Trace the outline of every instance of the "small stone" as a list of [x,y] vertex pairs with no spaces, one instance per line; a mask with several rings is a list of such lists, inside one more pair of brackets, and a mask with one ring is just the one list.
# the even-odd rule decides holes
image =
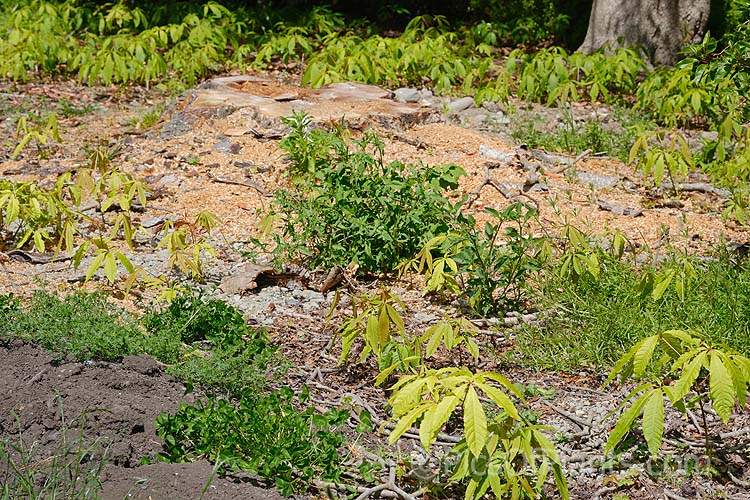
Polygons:
[[483,101],[481,105],[482,108],[492,113],[500,112],[500,106],[497,102],[493,101]]
[[164,124],[160,137],[163,140],[169,140],[178,137],[187,133],[192,129],[191,127],[180,114],[175,114],[170,121]]
[[470,125],[473,127],[479,127],[483,125],[487,119],[487,115],[482,113],[480,113],[473,116],[469,119]]
[[396,90],[395,89],[393,99],[398,102],[411,103],[415,103],[419,101],[421,97],[420,91],[414,88],[400,88]]
[[159,179],[156,183],[156,188],[177,188],[182,184],[182,180],[178,176],[174,174],[166,174]]
[[453,101],[448,105],[448,109],[449,113],[458,113],[465,110],[475,106],[474,98],[466,96]]
[[324,301],[324,297],[322,293],[314,290],[304,289],[299,292],[301,298],[308,300],[316,301],[320,301],[320,302]]
[[216,143],[215,143],[213,147],[214,151],[221,153],[229,153],[231,150],[231,146],[232,146],[229,140],[225,138]]
[[439,318],[436,315],[428,313],[421,312],[417,312],[413,316],[414,321],[420,324],[427,324],[435,321]]
[[322,305],[321,302],[315,301],[310,301],[302,304],[302,308],[305,313],[313,313],[318,311]]
[[488,121],[498,125],[506,125],[511,123],[510,118],[502,112],[498,112],[489,116]]

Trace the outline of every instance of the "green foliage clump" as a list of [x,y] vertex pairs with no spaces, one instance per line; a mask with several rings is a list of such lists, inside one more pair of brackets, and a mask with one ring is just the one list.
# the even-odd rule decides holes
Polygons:
[[638,135],[638,131],[650,125],[645,120],[640,119],[621,107],[616,107],[613,112],[617,125],[612,126],[599,119],[591,119],[581,123],[576,120],[569,105],[561,108],[562,118],[562,123],[552,130],[546,130],[537,126],[544,123],[544,118],[532,118],[517,114],[517,119],[511,133],[512,137],[531,148],[540,148],[550,151],[566,152],[576,155],[588,150],[594,153],[599,153],[603,152],[624,162],[628,162],[631,148]]
[[[164,309],[147,314],[141,319],[149,334],[146,351],[159,360],[170,365],[167,369],[168,373],[185,382],[189,387],[197,386],[207,393],[235,396],[250,388],[258,389],[264,387],[269,377],[267,370],[273,364],[280,364],[264,331],[249,328],[243,315],[239,310],[220,300],[210,299],[196,291],[184,291],[176,296]],[[283,366],[278,366],[276,375],[283,370]]]
[[[157,431],[164,442],[164,451],[158,456],[161,460],[172,462],[188,461],[200,457],[206,457],[227,469],[247,471],[274,482],[284,496],[304,492],[312,479],[335,481],[339,479],[342,468],[338,448],[343,444],[344,436],[337,428],[350,416],[347,411],[332,410],[322,414],[309,407],[301,411],[294,407],[297,402],[292,390],[286,387],[267,395],[260,395],[255,391],[244,392],[235,405],[224,399],[210,399],[207,403],[194,406],[182,404],[176,413],[159,415],[156,422]],[[308,398],[305,390],[299,397],[299,403],[306,403]]]
[[225,7],[215,2],[210,2],[197,6],[186,12],[182,8],[174,11],[183,13],[181,19],[160,19],[162,12],[127,6],[125,2],[109,3],[96,7],[71,0],[63,2],[53,2],[42,0],[28,0],[21,2],[3,2],[0,6],[0,34],[0,75],[23,81],[43,75],[75,75],[82,81],[89,83],[149,83],[166,79],[169,72],[177,73],[185,83],[192,84],[196,79],[222,68],[229,58],[230,50],[238,47],[244,23]]
[[79,360],[99,360],[114,361],[131,354],[139,354],[143,352],[146,338],[136,321],[108,303],[104,294],[77,292],[62,299],[45,292],[36,292],[27,305],[21,305],[19,299],[4,295],[0,309],[0,337],[7,339],[18,338],[38,344],[48,350],[72,356]]
[[[279,377],[285,369],[263,331],[249,330],[244,343],[240,345],[215,347],[207,352],[199,349],[190,350],[179,362],[167,368],[167,372],[185,383],[187,387],[199,387],[203,393],[236,397],[244,391],[253,388],[259,390],[267,385],[269,379]],[[273,366],[273,373],[268,369]]]
[[629,407],[623,412],[609,436],[605,451],[612,451],[632,428],[637,418],[641,418],[643,434],[652,457],[657,455],[662,443],[665,422],[664,405],[665,398],[684,414],[690,406],[698,406],[701,412],[707,453],[710,461],[713,453],[706,416],[706,403],[710,402],[713,409],[725,425],[738,405],[740,409],[745,406],[747,391],[750,384],[750,359],[706,342],[692,333],[681,330],[669,330],[662,333],[650,336],[635,344],[615,365],[604,386],[619,376],[624,379],[632,378],[639,383],[620,406],[630,403]]
[[170,335],[174,333],[179,342],[189,344],[200,341],[208,341],[213,347],[234,346],[243,342],[243,336],[249,333],[245,318],[239,310],[223,301],[205,297],[202,293],[194,291],[185,291],[176,296],[163,310],[146,315],[142,320],[149,332]]
[[397,85],[423,85],[426,76],[438,92],[447,91],[462,84],[469,90],[473,83],[482,79],[491,62],[492,47],[483,41],[476,46],[462,42],[457,33],[448,31],[448,21],[442,16],[421,16],[413,19],[406,27],[403,34],[396,38],[392,38],[375,35],[363,38],[357,33],[349,32],[333,38],[310,58],[302,81],[316,87],[337,81],[351,80],[374,84]]
[[[393,387],[393,394],[390,399],[395,424],[388,440],[392,444],[418,422],[420,442],[427,451],[436,441],[440,430],[460,407],[463,418],[463,438],[449,453],[457,459],[450,480],[466,484],[465,500],[480,500],[489,490],[498,498],[539,498],[551,470],[558,493],[564,500],[570,497],[561,462],[554,445],[543,432],[551,429],[529,422],[518,409],[512,397],[525,403],[523,395],[510,381],[498,373],[488,372],[473,372],[467,368],[449,367],[437,370],[424,368],[418,373],[403,376]],[[498,416],[489,419],[479,394],[498,410]]]
[[425,293],[454,293],[465,298],[470,309],[483,316],[501,314],[520,304],[525,288],[525,283],[531,271],[538,269],[536,255],[539,239],[528,233],[528,222],[537,212],[517,202],[500,211],[489,208],[485,209],[490,218],[482,228],[477,228],[477,223],[473,216],[459,215],[453,231],[441,234],[428,241],[415,257],[401,265],[401,270],[413,270],[426,276]]
[[[190,387],[197,386],[207,393],[227,395],[236,395],[249,388],[263,388],[270,376],[280,374],[284,368],[264,332],[248,328],[242,315],[237,309],[219,300],[207,300],[197,293],[187,292],[180,295],[165,310],[150,313],[140,319],[131,317],[108,302],[104,294],[79,292],[62,299],[44,292],[37,292],[26,306],[12,294],[0,296],[0,340],[7,341],[18,338],[38,344],[48,350],[74,357],[78,360],[96,360],[115,361],[132,354],[147,354],[169,365],[167,371]],[[274,365],[274,374],[266,373]]]
[[397,160],[386,164],[383,160],[383,144],[373,133],[365,133],[361,140],[353,140],[354,149],[350,148],[342,128],[327,133],[311,132],[305,128],[304,117],[292,118],[292,133],[282,144],[292,160],[291,170],[306,180],[307,185],[295,191],[283,190],[277,191],[273,210],[282,223],[283,235],[289,242],[277,238],[277,251],[294,258],[307,258],[313,267],[329,267],[356,263],[362,273],[392,272],[403,259],[412,257],[427,240],[448,230],[457,208],[445,197],[446,190],[455,190],[464,171],[456,165],[430,166],[405,165]]

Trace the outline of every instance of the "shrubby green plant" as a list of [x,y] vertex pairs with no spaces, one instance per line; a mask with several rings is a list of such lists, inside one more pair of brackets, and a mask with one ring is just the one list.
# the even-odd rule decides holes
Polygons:
[[127,355],[143,353],[147,338],[138,327],[136,321],[108,303],[104,294],[80,292],[62,298],[43,292],[36,292],[27,305],[22,305],[20,300],[12,295],[3,296],[0,300],[3,305],[0,309],[0,337],[7,339],[20,338],[40,345],[46,349],[65,355],[70,355],[79,360],[118,360]]
[[164,309],[146,314],[143,319],[143,323],[147,329],[154,334],[164,334],[169,335],[174,332],[178,341],[183,343],[190,344],[201,341],[207,341],[214,347],[232,347],[244,343],[243,337],[249,333],[245,318],[238,309],[220,300],[207,297],[199,291],[188,290],[177,295]]
[[11,158],[19,156],[23,149],[33,141],[35,141],[37,146],[37,155],[42,156],[42,150],[50,138],[61,144],[62,140],[59,134],[57,116],[53,113],[46,118],[46,123],[37,125],[33,124],[29,124],[27,119],[24,115],[18,119],[16,130],[16,134],[20,139],[13,152]]
[[470,308],[481,315],[500,314],[519,304],[523,295],[525,282],[530,273],[539,267],[535,257],[539,240],[528,232],[528,222],[535,214],[535,210],[527,208],[518,201],[501,211],[490,208],[485,209],[490,218],[480,230],[474,217],[460,214],[451,231],[437,235],[427,242],[412,260],[403,262],[400,267],[402,273],[411,270],[426,276],[425,293],[452,293],[465,297]]
[[[272,213],[282,225],[282,235],[276,238],[278,254],[307,262],[313,267],[326,268],[356,264],[361,273],[386,273],[394,271],[401,260],[411,256],[430,238],[447,231],[457,209],[446,197],[446,193],[455,190],[464,171],[456,165],[429,166],[405,165],[397,160],[386,164],[383,159],[383,144],[372,132],[366,132],[360,140],[347,141],[341,128],[324,134],[310,131],[299,125],[282,147],[290,153],[292,171],[307,181],[305,186],[301,185],[294,191],[284,189],[277,191]],[[301,125],[304,117],[297,117]]]
[[[349,359],[354,342],[359,339],[363,344],[358,361],[365,361],[371,354],[377,359],[379,372],[374,385],[382,385],[394,371],[407,371],[424,365],[436,352],[442,344],[448,352],[461,345],[477,360],[479,356],[479,347],[474,338],[478,330],[471,322],[464,318],[448,318],[435,323],[420,335],[407,332],[402,315],[406,313],[406,307],[399,297],[386,289],[382,289],[379,293],[371,295],[364,294],[352,297],[352,315],[343,322],[337,333],[341,338],[342,350],[339,362],[343,363]],[[338,294],[332,305],[331,312],[337,306],[339,299]]]
[[[141,322],[149,334],[146,347],[148,353],[168,365],[167,372],[181,380],[189,387],[199,387],[204,393],[237,397],[245,390],[252,389],[259,391],[265,387],[268,379],[278,377],[284,370],[284,362],[275,355],[275,350],[264,331],[248,327],[245,317],[237,308],[217,299],[208,298],[204,293],[193,290],[185,290],[177,294],[170,303],[161,309],[149,312],[142,317]],[[274,363],[276,367],[272,373],[271,367]]]

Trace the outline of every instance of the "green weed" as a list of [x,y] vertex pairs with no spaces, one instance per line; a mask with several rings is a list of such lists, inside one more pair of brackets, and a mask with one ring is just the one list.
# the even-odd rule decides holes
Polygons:
[[582,123],[577,122],[569,112],[563,111],[563,123],[552,131],[539,130],[538,120],[525,117],[516,122],[511,133],[512,137],[532,148],[540,148],[550,151],[566,152],[574,155],[589,150],[593,153],[603,153],[609,156],[617,158],[624,162],[628,161],[630,149],[637,135],[636,129],[626,124],[608,125],[597,119],[587,120]]
[[235,405],[224,399],[210,399],[207,403],[194,406],[182,404],[176,413],[159,415],[156,422],[157,431],[164,442],[164,452],[159,455],[160,460],[171,462],[188,461],[198,457],[207,457],[229,470],[241,470],[256,474],[274,483],[284,495],[304,492],[313,478],[331,481],[339,480],[342,469],[342,459],[337,451],[344,441],[343,434],[337,429],[349,416],[349,412],[333,410],[326,413],[318,413],[311,406],[301,411],[295,408],[298,399],[300,404],[306,403],[308,398],[305,390],[297,399],[291,389],[285,387],[268,395],[261,395],[252,390],[244,392]]
[[528,222],[537,212],[517,202],[501,211],[489,208],[485,209],[490,219],[479,229],[473,216],[459,214],[452,231],[438,235],[426,243],[413,259],[403,262],[400,267],[401,272],[412,270],[425,275],[427,280],[424,293],[456,294],[465,299],[469,308],[480,315],[500,314],[520,305],[525,292],[525,283],[530,274],[540,266],[535,256],[540,239],[529,234]]
[[[237,396],[247,389],[261,390],[271,376],[275,377],[284,372],[285,365],[275,354],[275,348],[271,346],[268,339],[263,331],[249,328],[243,315],[235,308],[219,300],[207,298],[196,292],[182,292],[163,310],[147,314],[141,321],[150,333],[147,344],[147,352],[164,363],[170,364],[167,371],[190,386],[197,386],[207,393]],[[274,372],[269,374],[270,366],[274,366]]]
[[0,336],[6,339],[19,338],[38,344],[48,350],[66,355],[70,355],[79,360],[118,360],[125,356],[143,352],[145,338],[136,321],[108,303],[104,294],[79,292],[61,299],[46,292],[36,292],[27,305],[21,305],[21,301],[11,295],[2,297],[3,306],[0,310]]

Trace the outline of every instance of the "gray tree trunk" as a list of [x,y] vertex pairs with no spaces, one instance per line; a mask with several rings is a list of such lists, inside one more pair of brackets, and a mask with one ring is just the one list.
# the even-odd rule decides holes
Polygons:
[[689,44],[699,42],[705,31],[710,9],[710,0],[594,0],[586,37],[578,51],[589,54],[607,45],[611,48],[626,46],[642,48],[653,63],[671,65],[677,61],[679,50]]

